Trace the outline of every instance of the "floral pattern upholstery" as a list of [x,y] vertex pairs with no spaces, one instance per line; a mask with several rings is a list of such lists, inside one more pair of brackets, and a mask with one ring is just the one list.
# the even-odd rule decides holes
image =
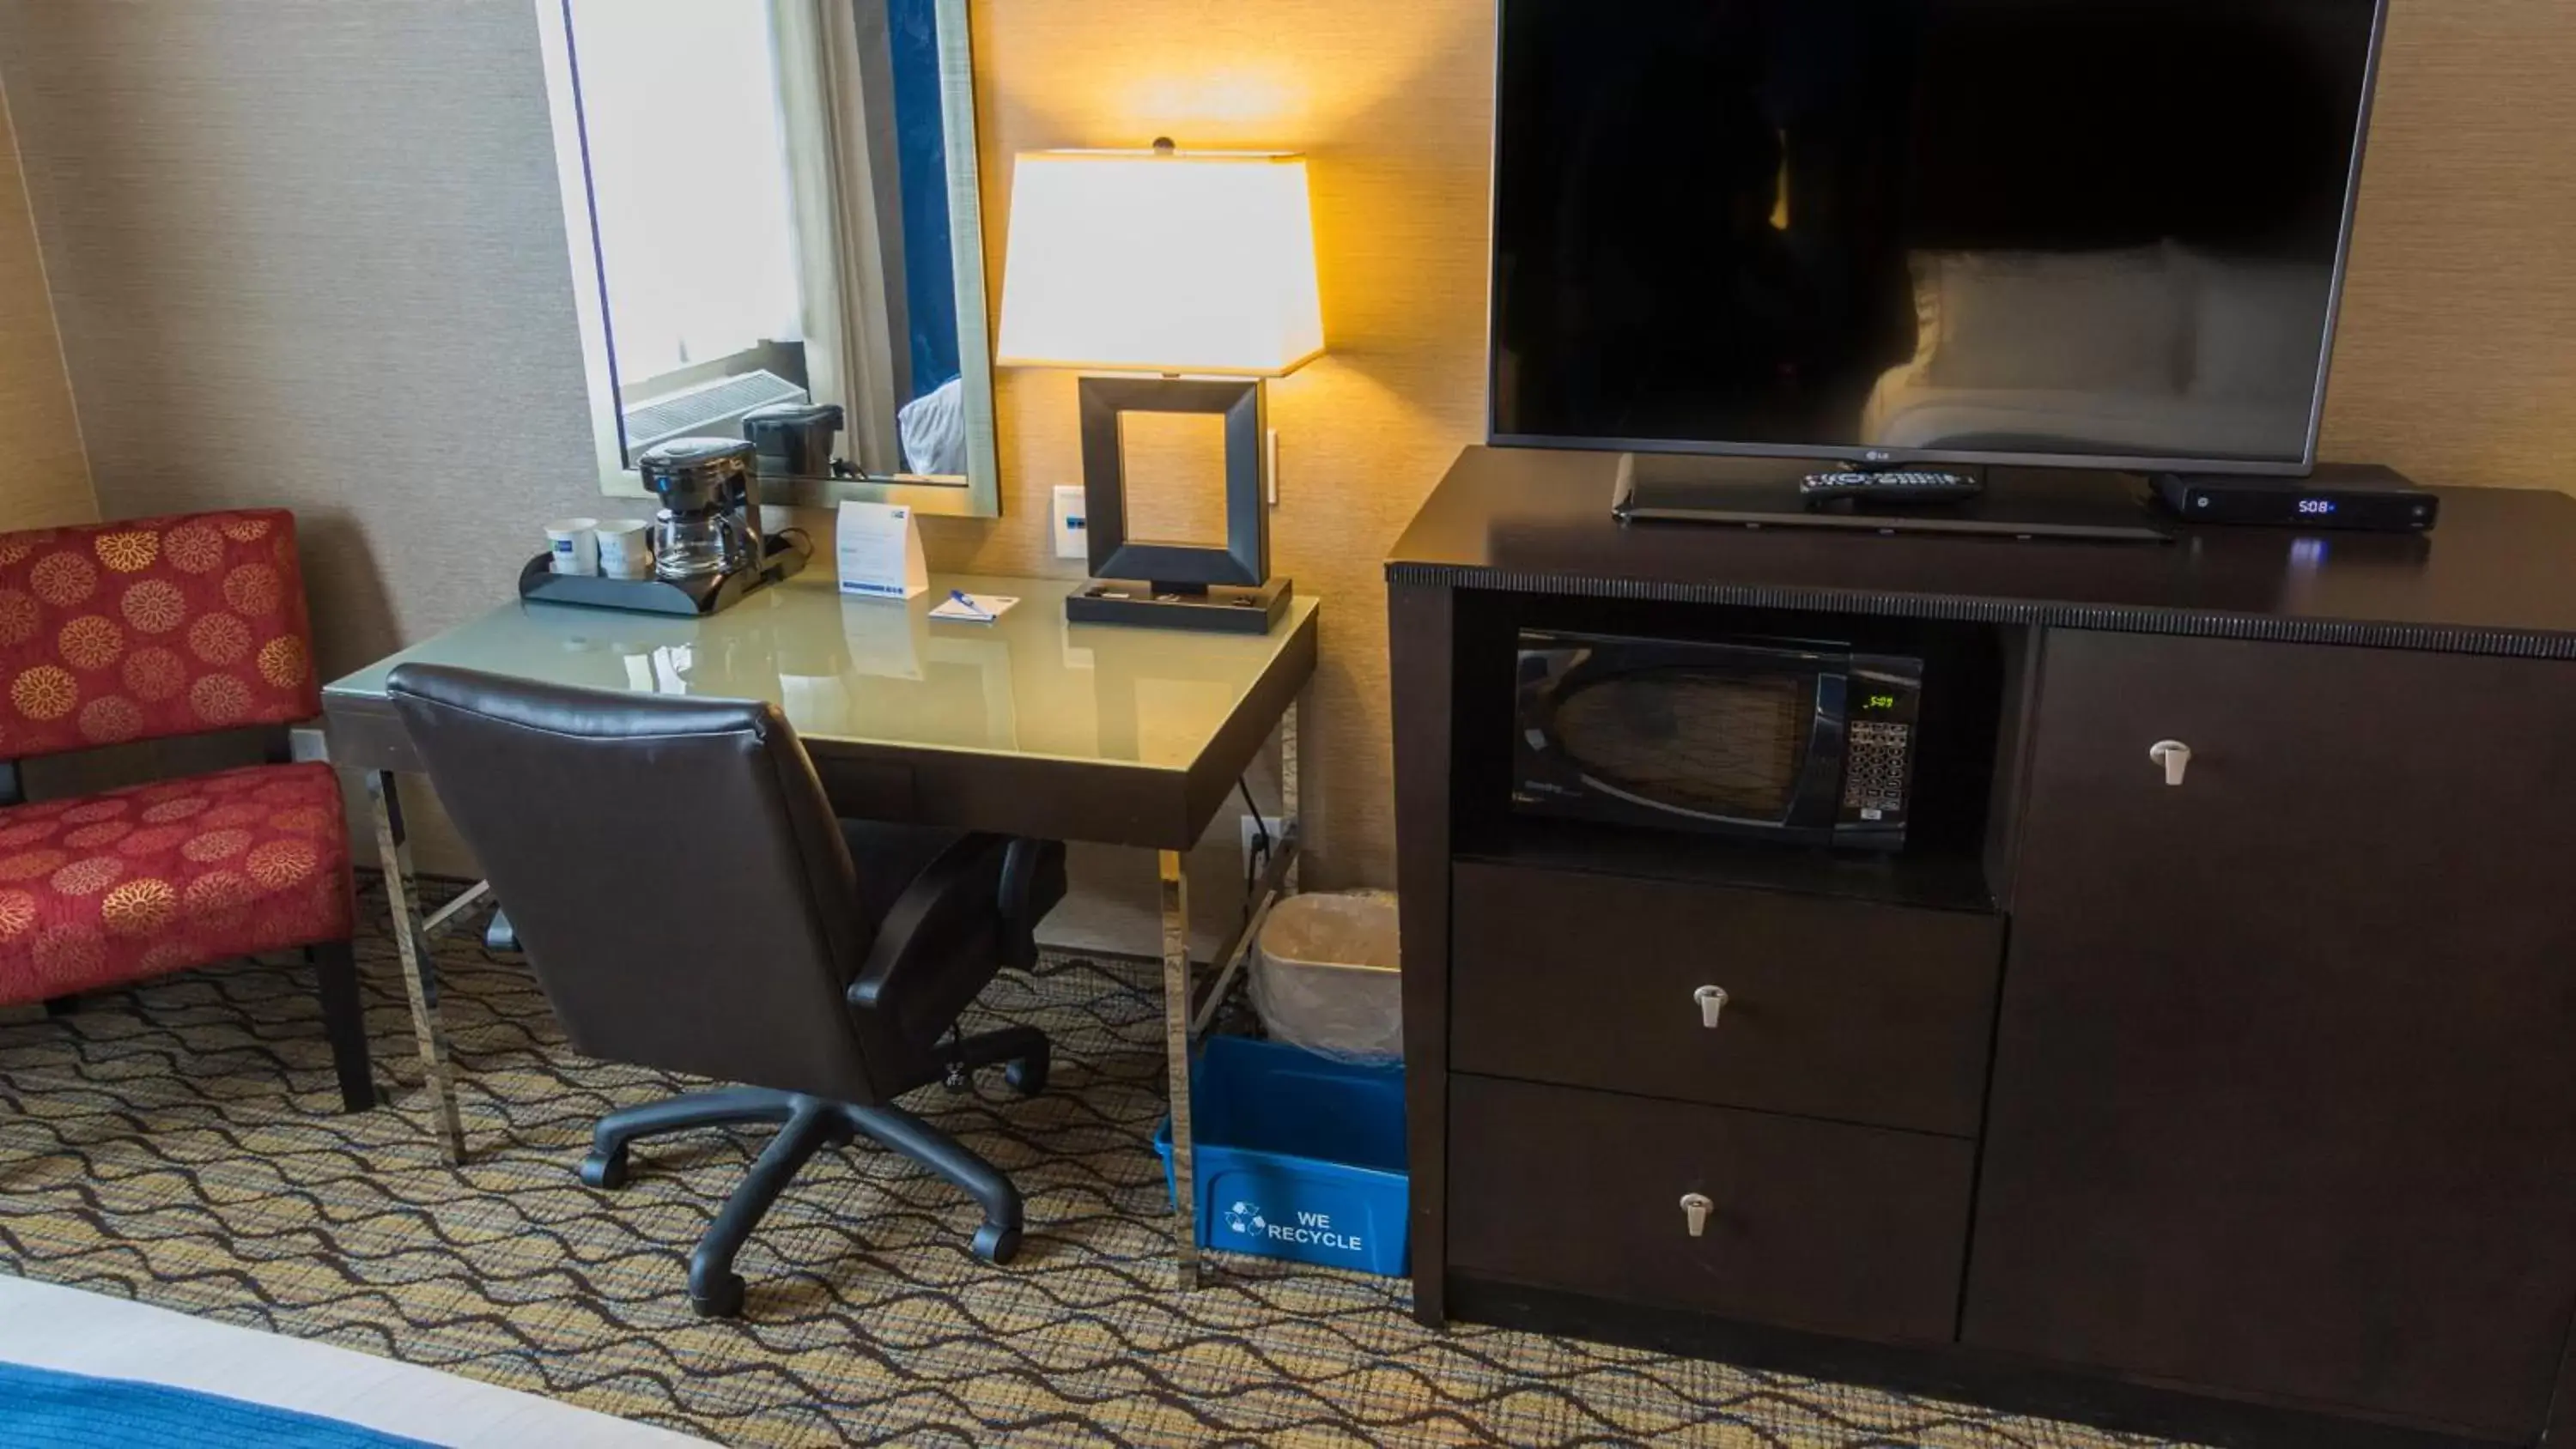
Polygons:
[[328,764],[257,766],[0,810],[0,1004],[44,1000],[245,955],[349,938],[352,926],[350,859],[337,779]]
[[312,718],[320,707],[291,513],[254,509],[0,534],[0,759],[18,759],[126,741]]
[[[107,744],[309,719],[320,712],[291,514],[257,509],[0,534],[0,759],[16,760]],[[0,809],[0,1005],[48,999],[240,956],[348,938],[352,930],[350,855],[337,778],[326,764],[254,767]]]

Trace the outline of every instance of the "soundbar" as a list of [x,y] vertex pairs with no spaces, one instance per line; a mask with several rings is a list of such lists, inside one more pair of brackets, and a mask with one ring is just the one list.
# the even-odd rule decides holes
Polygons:
[[2438,518],[2438,496],[2383,465],[2319,464],[2307,478],[2267,478],[2160,473],[2151,480],[2156,493],[2167,509],[2189,522],[2388,532],[2422,532],[2432,530]]

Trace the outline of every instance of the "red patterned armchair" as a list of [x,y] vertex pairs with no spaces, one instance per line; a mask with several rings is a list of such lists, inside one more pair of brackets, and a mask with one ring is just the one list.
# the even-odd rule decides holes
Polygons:
[[78,994],[246,955],[301,948],[317,968],[322,1012],[346,1109],[363,1110],[375,1102],[350,941],[353,915],[350,855],[337,779],[325,763],[272,763],[34,804],[23,803],[18,762],[99,745],[302,721],[320,713],[291,513],[258,509],[0,534],[0,1005],[42,1001],[62,1012]]

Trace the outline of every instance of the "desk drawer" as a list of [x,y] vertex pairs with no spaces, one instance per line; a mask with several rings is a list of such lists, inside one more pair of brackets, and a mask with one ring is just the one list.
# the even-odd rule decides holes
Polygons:
[[899,824],[920,823],[913,768],[902,762],[852,757],[827,750],[811,751],[813,766],[835,813],[841,817]]
[[[1451,1065],[1462,1071],[1966,1136],[1977,1133],[2004,930],[2000,917],[1854,901],[1460,862],[1454,876]],[[1716,1028],[1707,1027],[1696,991],[1710,985],[1727,993]]]
[[[1450,1079],[1448,1261],[1455,1269],[1610,1299],[1704,1310],[1731,1318],[1887,1340],[1950,1341],[1964,1259],[1974,1148],[1955,1139],[1459,1075]],[[1700,1237],[1689,1236],[1682,1199],[1700,1193],[1713,1204]]]

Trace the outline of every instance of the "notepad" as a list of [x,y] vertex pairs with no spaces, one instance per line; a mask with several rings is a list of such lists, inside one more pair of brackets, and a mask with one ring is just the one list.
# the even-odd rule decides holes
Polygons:
[[952,593],[952,596],[929,611],[930,619],[943,621],[991,623],[1019,601],[1017,597],[989,594]]

